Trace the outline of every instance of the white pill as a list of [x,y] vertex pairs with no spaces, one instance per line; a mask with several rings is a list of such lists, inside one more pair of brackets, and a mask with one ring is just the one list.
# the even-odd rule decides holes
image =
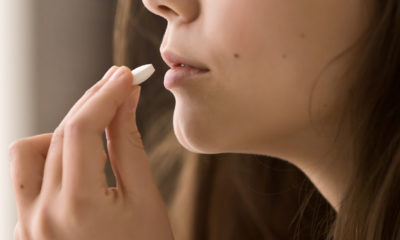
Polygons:
[[142,83],[148,79],[155,71],[155,69],[152,64],[148,64],[135,68],[132,72],[134,78],[133,83],[133,85],[138,85]]

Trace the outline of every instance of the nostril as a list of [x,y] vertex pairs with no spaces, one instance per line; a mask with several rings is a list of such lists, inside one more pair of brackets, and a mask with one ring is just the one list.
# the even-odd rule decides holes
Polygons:
[[163,11],[168,11],[169,9],[169,8],[163,5],[161,5],[157,7]]
[[164,5],[159,5],[158,8],[159,8],[161,12],[165,13],[167,12],[171,12],[175,14],[175,15],[179,15],[177,13],[170,8]]

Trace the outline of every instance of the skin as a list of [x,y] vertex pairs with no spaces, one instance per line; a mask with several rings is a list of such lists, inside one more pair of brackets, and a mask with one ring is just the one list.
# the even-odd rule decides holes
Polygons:
[[[140,87],[132,85],[133,77],[128,67],[118,68],[114,66],[106,73],[104,77],[82,96],[69,112],[53,133],[43,134],[19,140],[10,145],[10,157],[11,173],[18,211],[18,221],[15,229],[14,240],[78,240],[97,239],[101,240],[118,239],[173,239],[172,233],[163,201],[151,174],[150,168],[136,124],[135,113],[140,93]],[[112,167],[117,179],[117,187],[111,188],[107,186],[104,170],[106,155],[103,147],[102,134],[105,129]]]
[[[175,133],[180,143],[190,151],[201,153],[213,153],[234,152],[266,155],[284,159],[298,166],[311,179],[334,208],[338,209],[340,200],[351,172],[352,136],[346,120],[342,124],[342,131],[338,134],[340,117],[353,82],[350,77],[341,77],[346,69],[356,58],[351,54],[346,54],[338,60],[328,64],[335,57],[354,44],[367,25],[369,17],[365,1],[359,0],[291,1],[269,0],[218,0],[176,0],[172,1],[142,0],[148,10],[166,19],[168,23],[160,49],[161,52],[168,50],[203,64],[210,69],[209,75],[168,88],[174,96],[176,103],[173,122]],[[335,143],[336,133],[338,137]]]
[[[347,94],[352,87],[352,79],[339,77],[354,59],[351,55],[346,55],[322,71],[329,61],[353,43],[367,24],[368,14],[362,0],[289,1],[265,0],[143,0],[144,5],[151,11],[167,20],[168,24],[160,50],[167,49],[204,64],[211,70],[207,77],[186,82],[169,89],[175,96],[174,129],[179,142],[190,151],[202,153],[236,152],[269,155],[289,161],[305,172],[337,210],[351,170],[352,134],[345,120],[338,135],[338,124]],[[139,87],[131,87],[132,77],[127,67],[113,67],[72,108],[54,132],[21,139],[13,143],[9,148],[11,173],[18,211],[18,222],[15,229],[15,240],[118,239],[174,239],[163,201],[154,181],[136,124],[135,113],[139,95],[132,93]],[[108,188],[103,171],[106,158],[101,137],[106,129],[111,164],[117,179],[117,188]]]

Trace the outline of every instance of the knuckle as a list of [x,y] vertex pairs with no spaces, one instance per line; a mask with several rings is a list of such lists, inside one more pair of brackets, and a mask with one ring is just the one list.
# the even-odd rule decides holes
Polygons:
[[49,214],[45,210],[41,210],[36,216],[33,222],[32,235],[36,239],[52,239],[53,235],[54,235],[53,231],[52,222],[53,222]]
[[53,145],[59,143],[64,137],[64,129],[60,127],[57,127],[54,132],[51,139],[51,144]]
[[90,88],[86,90],[84,95],[86,96],[90,96],[97,92],[101,87],[101,85],[100,84],[96,84],[94,85]]
[[60,221],[62,221],[65,225],[66,226],[74,229],[78,229],[80,225],[84,222],[85,222],[89,221],[88,217],[90,216],[89,212],[90,204],[88,201],[75,200],[73,201],[68,201],[68,203],[63,205],[61,209],[60,210],[59,215]]
[[84,94],[84,96],[88,96],[92,95],[94,91],[93,92],[93,87],[88,89],[87,89]]
[[10,154],[14,154],[20,151],[20,149],[22,145],[22,140],[18,140],[13,142],[8,146],[8,150]]
[[83,218],[90,209],[92,205],[92,201],[90,197],[85,195],[86,194],[80,194],[78,193],[73,195],[69,195],[67,199],[65,199],[64,209],[66,214],[67,214],[69,219],[73,220],[74,223],[78,220]]
[[27,146],[29,146],[28,141],[27,139],[19,139],[21,140],[17,140],[10,144],[8,148],[9,156],[10,160],[16,158],[17,158],[21,155],[26,151]]
[[86,123],[87,121],[82,118],[79,118],[75,117],[66,123],[65,128],[66,135],[67,134],[72,135],[78,135],[82,133],[87,127],[88,124]]
[[13,234],[14,236],[14,240],[23,240],[32,239],[29,236],[27,228],[26,229],[25,225],[21,224],[21,222],[17,222],[16,226],[15,226]]

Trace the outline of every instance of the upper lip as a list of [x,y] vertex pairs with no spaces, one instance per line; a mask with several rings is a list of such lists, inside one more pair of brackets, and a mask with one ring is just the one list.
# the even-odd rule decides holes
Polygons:
[[199,69],[205,71],[209,71],[209,69],[200,63],[193,60],[188,59],[181,56],[169,50],[164,50],[166,51],[162,51],[161,54],[162,58],[167,65],[171,68],[174,68],[179,66],[182,64],[183,64],[190,67]]

